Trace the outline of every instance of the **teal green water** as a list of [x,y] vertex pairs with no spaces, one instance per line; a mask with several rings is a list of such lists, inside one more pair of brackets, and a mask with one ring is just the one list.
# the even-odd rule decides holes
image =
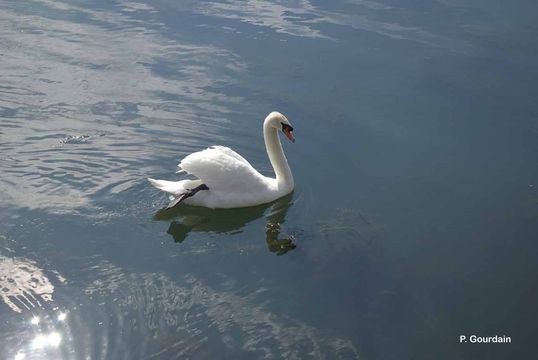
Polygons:
[[[338,359],[525,359],[536,355],[538,280],[538,108],[538,46],[537,5],[531,1],[504,3],[483,1],[223,1],[61,1],[0,2],[0,348],[5,359]],[[239,152],[265,174],[272,173],[263,144],[261,122],[272,109],[284,113],[292,122],[297,142],[283,144],[295,178],[295,193],[274,203],[248,209],[212,210],[182,206],[166,212],[167,196],[150,186],[144,178],[179,179],[175,166],[183,156],[211,145],[226,145]],[[511,336],[512,344],[459,344],[460,335]]]

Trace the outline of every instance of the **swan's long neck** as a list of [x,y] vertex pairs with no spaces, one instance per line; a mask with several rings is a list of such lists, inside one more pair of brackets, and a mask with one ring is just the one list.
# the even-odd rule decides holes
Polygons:
[[269,159],[274,169],[279,190],[291,191],[294,186],[294,182],[292,174],[286,158],[284,154],[278,134],[278,130],[265,121],[263,131],[265,144]]

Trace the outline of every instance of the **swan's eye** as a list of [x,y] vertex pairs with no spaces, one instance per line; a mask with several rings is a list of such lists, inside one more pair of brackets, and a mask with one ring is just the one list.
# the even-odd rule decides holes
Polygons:
[[282,131],[293,131],[293,127],[287,124],[281,123],[282,125]]

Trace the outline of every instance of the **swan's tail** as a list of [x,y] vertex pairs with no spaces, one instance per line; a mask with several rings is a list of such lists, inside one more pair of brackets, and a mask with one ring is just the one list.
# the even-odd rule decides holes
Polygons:
[[183,193],[185,190],[185,180],[175,182],[173,181],[162,180],[158,180],[150,178],[146,179],[155,187],[165,192],[172,193],[170,194],[177,195]]

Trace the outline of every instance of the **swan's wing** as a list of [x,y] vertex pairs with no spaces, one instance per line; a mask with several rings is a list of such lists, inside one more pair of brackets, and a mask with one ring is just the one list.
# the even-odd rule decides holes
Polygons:
[[191,155],[198,154],[196,153],[204,153],[200,156],[204,155],[203,156],[207,155],[203,152],[206,152],[208,150],[212,150],[212,149],[220,151],[223,155],[227,155],[234,158],[238,161],[242,162],[251,167],[250,163],[239,154],[231,149],[227,147],[215,145],[214,146],[210,146],[208,149],[195,153],[191,154],[184,159],[177,165],[179,169],[177,173],[185,172],[189,172],[188,171],[184,169],[182,165],[184,165],[184,160]]
[[221,146],[215,145],[217,146],[211,146],[210,149],[214,149],[219,151],[238,160],[239,161],[251,166],[251,164],[239,154],[231,149],[227,147]]
[[239,192],[256,190],[265,186],[265,177],[253,168],[251,164],[240,155],[234,151],[226,147],[220,146],[214,146],[204,150],[190,154],[183,159],[178,166],[186,172],[197,177],[212,190],[235,191]]

